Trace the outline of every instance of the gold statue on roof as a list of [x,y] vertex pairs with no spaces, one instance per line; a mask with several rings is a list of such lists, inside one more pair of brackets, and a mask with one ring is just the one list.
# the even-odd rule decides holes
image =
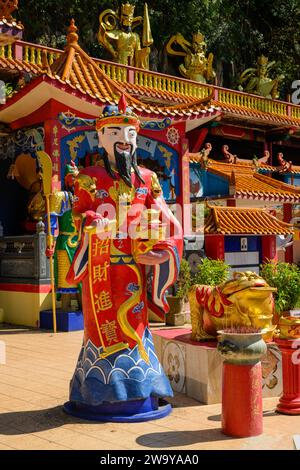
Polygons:
[[274,65],[276,61],[269,62],[269,59],[262,54],[257,60],[257,64],[256,68],[254,67],[246,69],[240,76],[240,81],[239,90],[249,93],[255,94],[269,98],[275,99],[279,97],[278,89],[280,82],[284,79],[284,75],[279,75],[276,79],[271,79],[268,75],[270,70]]
[[[126,65],[133,66],[145,69],[149,69],[149,63],[150,47],[153,43],[147,4],[144,5],[144,18],[140,17],[134,17],[135,6],[128,3],[121,5],[119,14],[111,9],[107,9],[101,13],[99,19],[100,25],[98,35],[98,41],[104,48],[108,50],[115,62]],[[143,23],[143,28],[142,39],[139,34],[132,31],[137,27]]]
[[[207,50],[207,46],[204,35],[199,32],[192,35],[192,43],[186,40],[180,32],[170,38],[167,44],[166,49],[168,54],[171,55],[184,57],[184,64],[179,65],[179,70],[182,76],[188,79],[204,83],[211,82],[213,81],[216,75],[212,67],[214,55],[210,52],[206,58]],[[178,46],[182,49],[177,51]],[[173,45],[177,46],[175,50]]]

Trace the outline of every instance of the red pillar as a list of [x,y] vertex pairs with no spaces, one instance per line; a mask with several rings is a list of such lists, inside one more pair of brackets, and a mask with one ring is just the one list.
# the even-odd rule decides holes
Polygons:
[[261,362],[249,365],[238,365],[225,362],[223,364],[222,395],[222,432],[227,435],[237,437],[247,437],[260,435],[263,431],[262,391],[262,375]]
[[189,134],[189,146],[192,150],[190,151],[193,153],[199,152],[201,148],[208,133],[208,128],[203,128],[199,130],[191,131]]
[[188,139],[184,138],[182,140],[182,145],[181,158],[179,158],[179,170],[180,192],[177,201],[180,205],[182,209],[182,224],[184,235],[188,235],[191,234],[191,215],[190,192],[190,173],[189,164],[190,166],[189,152]]
[[56,120],[50,119],[44,122],[45,136],[45,152],[49,154],[51,158],[53,167],[52,188],[53,191],[57,190],[61,190],[61,179],[60,175],[61,165],[60,142],[60,127]]
[[[283,218],[284,222],[290,223],[291,220],[293,216],[293,208],[292,204],[284,203],[283,206]],[[285,261],[289,263],[293,263],[293,245],[290,246],[285,249]]]
[[291,415],[300,415],[300,339],[278,339],[275,340],[282,354],[282,367],[283,389],[283,393],[279,401],[276,411],[280,413]]
[[277,258],[276,243],[276,236],[274,235],[263,235],[261,238],[262,259],[262,263],[267,262],[270,260],[276,260]]
[[14,45],[14,58],[22,61],[23,59],[23,47],[22,43],[20,43],[16,42]]
[[205,253],[208,258],[215,259],[224,260],[225,258],[225,248],[224,237],[225,236],[217,234],[219,235],[206,235],[205,238]]
[[230,207],[236,207],[236,200],[234,198],[230,198],[228,199],[227,200],[227,206]]

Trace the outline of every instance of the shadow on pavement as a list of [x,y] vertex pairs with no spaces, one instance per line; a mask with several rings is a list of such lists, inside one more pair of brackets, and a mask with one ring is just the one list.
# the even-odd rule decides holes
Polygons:
[[199,443],[230,440],[231,438],[222,434],[220,428],[210,428],[197,431],[195,430],[182,432],[176,431],[159,432],[146,434],[137,438],[136,441],[139,445],[151,448],[158,448],[179,447],[188,446]]
[[51,408],[42,410],[27,411],[9,412],[0,414],[0,435],[19,435],[55,429],[66,424],[72,423],[105,424],[97,422],[83,420],[66,414],[61,406]]

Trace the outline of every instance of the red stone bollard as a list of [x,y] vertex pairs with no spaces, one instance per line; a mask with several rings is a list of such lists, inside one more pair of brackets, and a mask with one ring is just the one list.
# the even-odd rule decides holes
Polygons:
[[251,365],[237,365],[224,362],[223,367],[222,400],[222,431],[224,434],[236,437],[246,437],[261,435],[263,431],[262,388],[262,375],[261,362]]
[[222,395],[222,432],[227,435],[235,437],[248,437],[260,435],[263,431],[262,377],[262,372],[260,359],[266,352],[266,345],[262,337],[261,333],[235,333],[222,330],[218,339],[218,351],[225,360],[223,364]]
[[283,339],[277,338],[275,341],[279,348],[282,354],[282,367],[283,389],[283,393],[277,406],[276,411],[283,414],[294,415],[300,415],[300,339]]

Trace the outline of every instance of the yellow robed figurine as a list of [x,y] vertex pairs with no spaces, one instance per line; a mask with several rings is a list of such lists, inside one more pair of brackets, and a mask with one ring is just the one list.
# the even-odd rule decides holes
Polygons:
[[239,90],[249,93],[255,94],[269,98],[275,99],[279,97],[278,87],[280,83],[284,78],[284,75],[281,75],[274,79],[271,79],[268,75],[270,70],[274,65],[276,61],[269,62],[268,58],[263,55],[257,58],[257,67],[247,68],[240,76],[240,81]]
[[[179,71],[185,78],[203,83],[212,82],[216,75],[212,67],[214,55],[210,52],[206,58],[207,45],[204,36],[199,31],[198,33],[193,34],[192,43],[188,41],[179,33],[171,37],[166,47],[167,54],[184,57],[184,64],[179,65]],[[179,46],[182,50],[177,50],[173,48],[173,44]]]
[[[47,256],[54,255],[54,269],[56,293],[61,294],[62,310],[67,311],[71,308],[71,295],[80,293],[76,284],[71,285],[65,280],[74,257],[78,244],[79,233],[75,223],[72,211],[73,201],[73,189],[74,181],[79,172],[73,161],[69,164],[65,166],[65,177],[64,179],[66,191],[57,191],[51,194],[49,201],[51,228],[52,235],[54,235],[55,230],[58,229],[58,235],[54,245],[52,248],[47,249]],[[80,296],[77,295],[78,304],[80,305]]]
[[[144,5],[144,18],[140,17],[134,17],[135,6],[127,3],[121,5],[119,14],[111,9],[107,9],[101,13],[99,19],[100,25],[98,35],[98,41],[104,48],[108,50],[115,62],[125,65],[133,66],[145,69],[149,69],[149,63],[150,47],[153,43],[149,18],[147,4]],[[138,33],[132,31],[141,24],[143,24],[142,42]]]

